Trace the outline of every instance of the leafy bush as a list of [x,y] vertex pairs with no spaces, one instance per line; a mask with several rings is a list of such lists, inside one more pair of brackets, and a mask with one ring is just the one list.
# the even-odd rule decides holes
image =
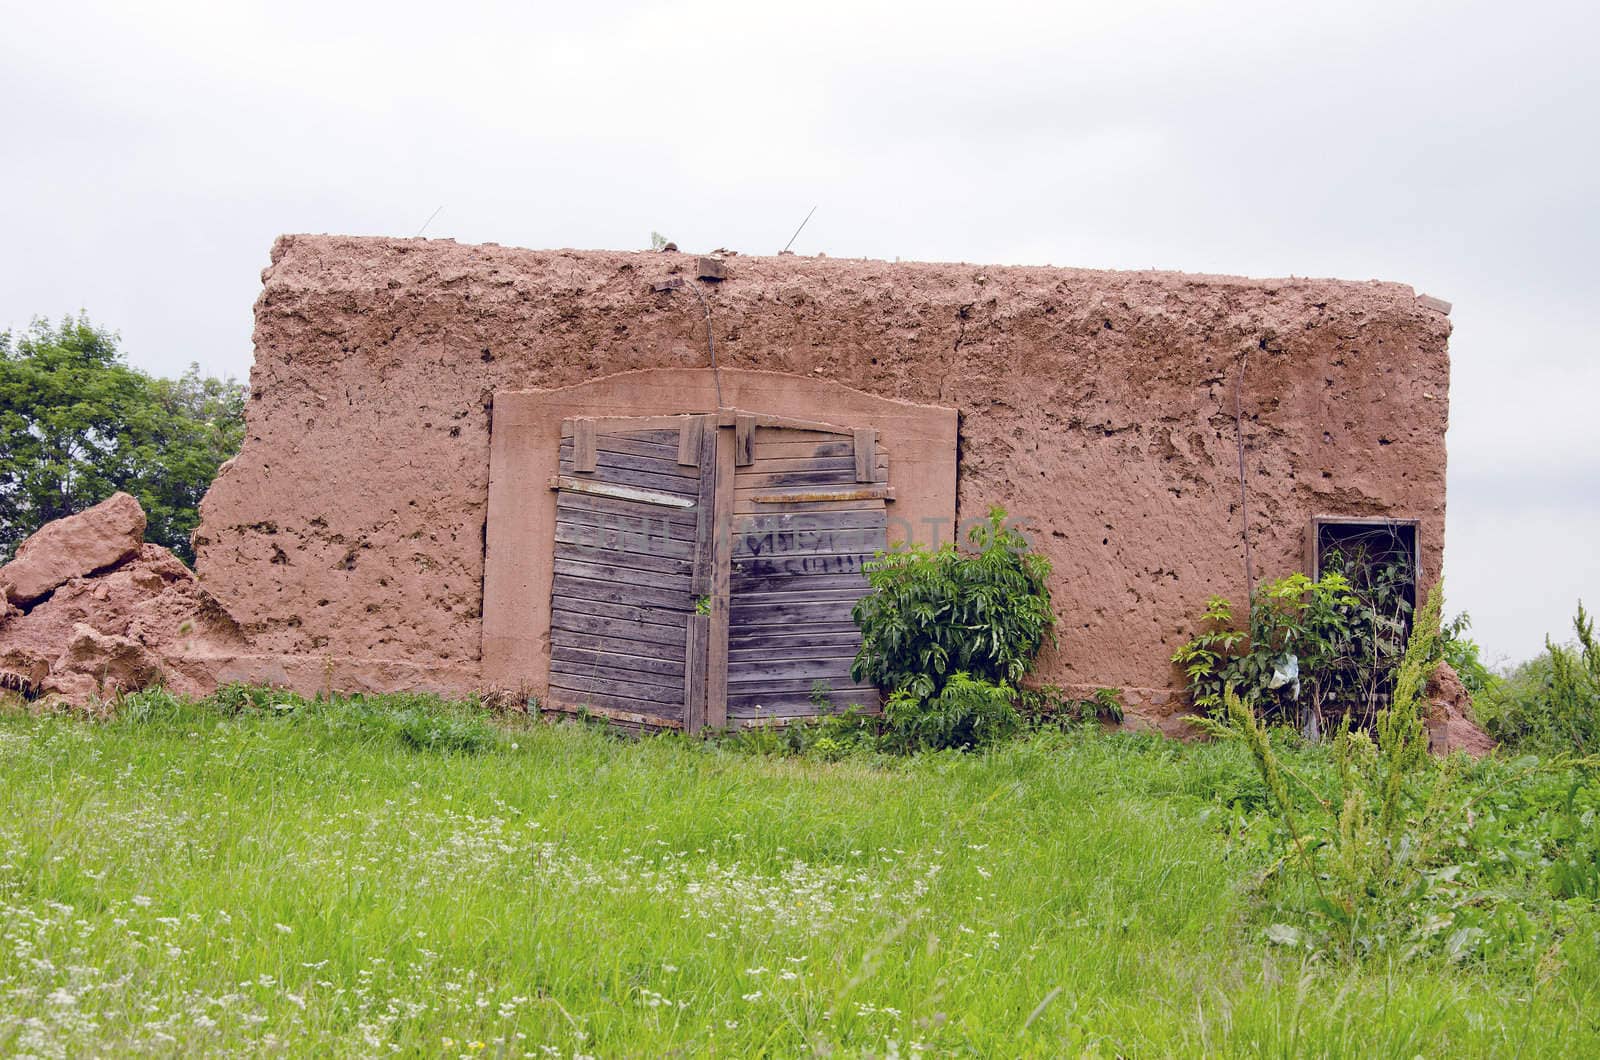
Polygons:
[[956,672],[936,694],[923,698],[907,687],[892,693],[885,704],[884,717],[894,749],[906,752],[950,748],[975,748],[1007,737],[1019,731],[1021,719],[1013,704],[1017,692],[1010,686],[972,677],[964,672]]
[[953,543],[934,550],[919,546],[881,553],[864,566],[872,591],[855,605],[853,616],[862,633],[862,644],[851,670],[854,681],[870,681],[888,694],[884,716],[890,742],[902,751],[948,747],[974,747],[1016,730],[1021,722],[1014,704],[1018,686],[1054,625],[1048,588],[1049,560],[1031,551],[1024,535],[1005,525],[1005,512],[997,507],[968,533],[970,551],[963,552]]
[[1054,619],[1047,582],[1051,566],[1046,558],[1030,551],[1025,535],[1005,525],[1005,512],[997,507],[969,532],[970,552],[963,553],[952,543],[933,551],[920,545],[882,553],[864,566],[872,591],[857,603],[852,616],[862,632],[862,645],[852,669],[854,680],[871,682],[889,693],[908,691],[921,698],[935,697],[956,672],[987,683],[1016,685],[1032,667],[1033,659],[1047,637],[1053,639]]
[[1463,611],[1441,626],[1439,645],[1440,656],[1459,676],[1463,685],[1475,699],[1494,687],[1501,679],[1482,661],[1480,645],[1467,634],[1471,624],[1470,616]]
[[1485,690],[1474,700],[1474,713],[1481,725],[1498,740],[1513,747],[1548,754],[1567,752],[1588,753],[1600,749],[1600,644],[1596,638],[1593,619],[1580,602],[1574,619],[1575,643],[1570,646],[1560,645],[1546,637],[1546,652],[1520,665]]
[[1125,718],[1121,691],[1113,688],[1098,688],[1089,697],[1072,697],[1057,685],[1045,684],[1032,688],[1019,689],[1016,699],[1016,706],[1025,723],[1034,728],[1056,725],[1070,725],[1106,721],[1119,723]]
[[1362,570],[1360,591],[1343,571],[1336,553],[1329,571],[1316,581],[1299,572],[1259,586],[1252,604],[1247,631],[1235,629],[1231,603],[1219,596],[1212,596],[1202,617],[1202,633],[1175,652],[1171,660],[1184,669],[1194,705],[1216,714],[1224,709],[1224,690],[1231,687],[1244,703],[1270,722],[1286,722],[1315,738],[1328,729],[1330,717],[1351,716],[1362,725],[1370,723],[1389,694],[1410,623],[1410,604],[1401,590],[1406,574],[1403,564],[1392,563],[1377,571]]

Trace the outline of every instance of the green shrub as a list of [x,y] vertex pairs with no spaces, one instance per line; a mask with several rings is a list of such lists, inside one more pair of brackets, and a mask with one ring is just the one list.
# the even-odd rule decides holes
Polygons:
[[1547,754],[1574,752],[1582,754],[1600,750],[1600,647],[1595,634],[1593,619],[1580,602],[1574,620],[1575,644],[1562,646],[1547,637],[1545,652],[1521,665],[1483,691],[1474,701],[1474,716],[1492,736],[1511,747]]
[[1047,559],[1030,551],[1025,535],[1005,525],[1005,512],[998,507],[968,533],[971,551],[963,553],[952,543],[933,551],[920,545],[882,553],[864,566],[872,591],[857,603],[852,616],[862,632],[862,645],[851,671],[855,681],[867,681],[890,693],[909,692],[921,699],[934,698],[957,672],[993,684],[1017,685],[1031,668],[1034,657],[1047,637],[1053,639],[1054,621],[1047,582],[1051,567]]
[[1570,747],[1575,743],[1557,722],[1550,706],[1553,679],[1551,657],[1547,651],[1516,665],[1501,676],[1493,687],[1474,699],[1472,711],[1475,719],[1490,735],[1507,747],[1537,753],[1548,753],[1565,744]]
[[1021,728],[1021,719],[1013,704],[1017,694],[1011,686],[956,672],[935,695],[922,698],[908,687],[892,693],[885,704],[884,717],[890,740],[895,749],[906,752],[952,748],[976,748],[1015,734]]
[[1390,692],[1410,624],[1410,604],[1401,588],[1407,575],[1404,563],[1391,563],[1376,571],[1362,569],[1360,590],[1341,569],[1336,554],[1329,571],[1316,581],[1299,572],[1259,586],[1251,607],[1247,630],[1235,629],[1231,604],[1220,596],[1212,596],[1202,617],[1202,633],[1175,652],[1171,660],[1183,668],[1194,705],[1214,714],[1222,712],[1224,688],[1232,688],[1244,704],[1270,722],[1291,724],[1314,739],[1331,728],[1331,719],[1348,716],[1363,726],[1371,723]]
[[1031,551],[1025,536],[1005,524],[1005,511],[997,507],[967,534],[970,550],[963,552],[953,543],[935,550],[920,546],[880,553],[865,566],[872,591],[858,602],[852,614],[862,633],[862,644],[852,668],[853,680],[872,682],[887,694],[883,735],[896,750],[907,751],[953,747],[976,747],[1020,728],[1016,690],[1046,638],[1054,638],[1048,581],[1049,560]]
[[1475,699],[1492,689],[1501,679],[1482,661],[1480,645],[1467,634],[1471,624],[1470,616],[1463,611],[1441,626],[1439,645],[1440,656],[1458,675],[1463,685]]
[[1025,724],[1035,729],[1050,726],[1067,726],[1098,722],[1120,723],[1125,718],[1121,691],[1114,688],[1098,688],[1089,697],[1075,697],[1053,684],[1044,684],[1036,687],[1019,689],[1016,699],[1016,707]]

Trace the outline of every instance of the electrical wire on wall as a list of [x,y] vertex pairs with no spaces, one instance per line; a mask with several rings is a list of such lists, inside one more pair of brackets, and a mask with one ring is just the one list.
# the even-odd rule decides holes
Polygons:
[[1242,353],[1235,391],[1235,411],[1239,485],[1240,489],[1241,533],[1243,544],[1246,591],[1245,604],[1247,615],[1253,598],[1253,566],[1249,530],[1248,499],[1242,407],[1242,394],[1250,351],[1246,348]]
[[717,401],[717,405],[719,409],[723,407],[722,394],[720,384],[720,371],[718,367],[715,351],[712,329],[712,318],[709,304],[702,291],[699,283],[693,283],[692,288],[700,302],[703,310],[707,334],[707,341]]

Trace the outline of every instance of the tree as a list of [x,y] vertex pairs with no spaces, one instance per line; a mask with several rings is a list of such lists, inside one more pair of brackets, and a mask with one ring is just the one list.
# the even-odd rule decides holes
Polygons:
[[194,559],[188,536],[198,522],[198,504],[221,463],[236,453],[243,439],[244,384],[203,376],[195,364],[176,380],[155,378],[126,364],[114,334],[96,327],[83,314],[54,326],[38,319],[21,335],[0,331],[0,563],[9,559],[22,540],[49,521],[82,510],[121,490],[136,496],[148,516],[147,539],[170,548],[188,563]]

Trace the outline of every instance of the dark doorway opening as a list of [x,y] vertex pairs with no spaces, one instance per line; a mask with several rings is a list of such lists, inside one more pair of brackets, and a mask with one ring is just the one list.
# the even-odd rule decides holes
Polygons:
[[1420,555],[1417,520],[1320,516],[1313,518],[1308,535],[1308,568],[1314,580],[1334,572],[1343,575],[1360,604],[1353,609],[1350,650],[1334,683],[1345,702],[1336,704],[1358,724],[1370,724],[1378,711],[1389,704],[1395,672],[1410,635],[1419,600]]

